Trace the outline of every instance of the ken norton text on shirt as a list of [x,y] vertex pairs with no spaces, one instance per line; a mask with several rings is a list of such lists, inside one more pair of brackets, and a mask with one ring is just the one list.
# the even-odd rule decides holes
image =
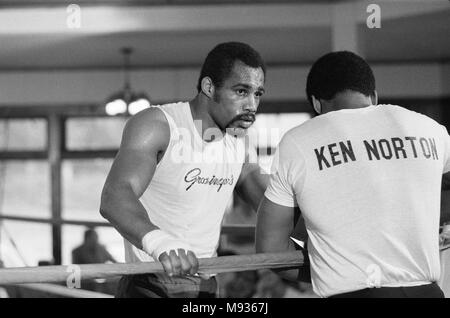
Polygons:
[[[368,160],[383,160],[417,158],[439,160],[435,139],[431,138],[408,136],[404,137],[394,137],[387,139],[379,139],[363,140],[360,142],[365,148]],[[357,160],[353,147],[352,141],[348,140],[334,143],[314,149],[315,154],[318,162],[319,170],[330,167]]]

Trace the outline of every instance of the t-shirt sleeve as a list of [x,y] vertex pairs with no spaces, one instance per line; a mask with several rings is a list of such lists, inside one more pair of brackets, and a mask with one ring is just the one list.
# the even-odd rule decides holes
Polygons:
[[443,173],[446,173],[450,171],[450,137],[447,131],[446,127],[442,126],[443,130],[443,136],[445,149],[444,154],[444,160]]
[[274,157],[271,172],[270,181],[265,193],[266,198],[275,203],[283,206],[294,207],[298,205],[296,199],[296,194],[301,191],[300,187],[303,185],[304,173],[304,163],[303,158],[297,146],[289,135],[287,135],[281,140]]

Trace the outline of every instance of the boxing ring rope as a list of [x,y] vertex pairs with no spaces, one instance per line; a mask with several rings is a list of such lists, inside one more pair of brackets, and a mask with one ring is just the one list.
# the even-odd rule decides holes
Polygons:
[[[76,298],[110,298],[114,297],[111,295],[58,285],[48,283],[64,283],[68,284],[77,274],[80,281],[83,280],[99,278],[111,278],[126,275],[157,273],[165,272],[159,262],[144,262],[138,263],[94,264],[79,265],[28,267],[8,268],[0,269],[0,285],[11,285],[65,297]],[[199,267],[198,272],[202,274],[217,274],[229,272],[238,272],[263,269],[291,268],[295,268],[303,265],[303,255],[301,251],[294,252],[272,253],[265,253],[242,255],[236,255],[199,259]],[[440,247],[440,251],[442,252],[450,248],[450,243]]]
[[[117,276],[156,273],[163,273],[164,271],[160,262],[143,262],[141,263],[92,264],[76,265],[65,265],[33,267],[21,267],[0,269],[0,285],[28,284],[35,283],[56,283],[65,282],[72,277],[77,277],[81,280],[90,279],[119,277]],[[225,256],[199,259],[199,267],[198,272],[201,274],[217,274],[229,272],[237,272],[264,269],[293,268],[303,265],[303,255],[301,251],[295,251],[293,252],[271,253],[263,253],[240,255]],[[440,248],[441,252],[450,248],[450,243]]]
[[[0,285],[22,284],[35,283],[49,283],[66,282],[78,277],[80,280],[100,278],[108,278],[126,275],[157,273],[165,272],[160,262],[144,262],[142,263],[91,264],[79,265],[68,265],[33,267],[21,267],[0,269]],[[254,254],[225,256],[199,259],[198,274],[216,274],[230,272],[237,272],[264,269],[289,268],[294,268],[303,264],[303,255],[301,251],[293,251],[295,252],[272,253],[262,253]]]

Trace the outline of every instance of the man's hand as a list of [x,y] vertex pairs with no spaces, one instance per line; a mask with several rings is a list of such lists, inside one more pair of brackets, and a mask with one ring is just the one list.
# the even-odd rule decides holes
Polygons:
[[143,250],[154,258],[153,259],[161,262],[166,273],[170,276],[193,275],[197,273],[199,264],[198,259],[192,251],[192,248],[185,242],[161,230],[157,229],[148,233],[143,237],[142,242]]
[[159,260],[162,264],[165,271],[169,276],[174,276],[193,275],[197,273],[199,264],[198,259],[192,251],[179,248],[181,249],[174,250],[170,250],[170,252],[164,252],[159,256]]

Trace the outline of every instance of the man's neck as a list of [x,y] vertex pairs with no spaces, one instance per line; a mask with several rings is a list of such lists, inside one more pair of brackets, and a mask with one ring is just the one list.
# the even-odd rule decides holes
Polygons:
[[372,101],[371,98],[360,93],[350,92],[344,92],[338,94],[331,100],[323,102],[324,109],[323,113],[327,113],[327,112],[345,109],[353,109],[364,108],[372,105]]
[[199,93],[194,99],[189,102],[189,104],[193,120],[198,132],[207,143],[212,140],[205,140],[204,136],[209,134],[205,134],[205,131],[209,129],[221,129],[216,123],[211,116],[209,112],[209,102],[206,97]]

